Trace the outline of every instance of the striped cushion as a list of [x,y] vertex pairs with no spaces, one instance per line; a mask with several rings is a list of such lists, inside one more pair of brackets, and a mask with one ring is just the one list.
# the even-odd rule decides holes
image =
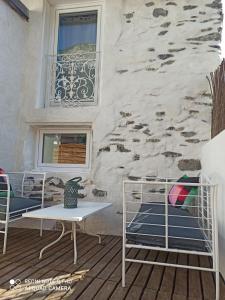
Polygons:
[[[168,201],[172,206],[176,206],[179,207],[183,206],[189,194],[193,192],[193,188],[195,190],[195,194],[197,194],[197,188],[192,186],[174,185],[169,192],[168,197]],[[198,177],[189,177],[186,175],[182,176],[177,182],[196,183],[200,182]],[[190,199],[194,200],[194,199],[193,195]],[[191,204],[190,202],[189,200],[189,204]]]

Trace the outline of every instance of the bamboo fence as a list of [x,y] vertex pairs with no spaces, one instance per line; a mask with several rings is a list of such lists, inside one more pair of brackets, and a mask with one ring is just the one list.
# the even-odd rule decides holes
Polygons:
[[210,85],[213,102],[212,117],[211,137],[213,138],[215,136],[225,129],[225,60],[223,60],[219,66],[214,72],[210,73],[210,78],[208,78],[209,83]]

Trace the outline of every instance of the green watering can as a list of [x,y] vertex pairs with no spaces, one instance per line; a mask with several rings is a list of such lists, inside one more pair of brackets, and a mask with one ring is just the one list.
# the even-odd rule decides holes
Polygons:
[[75,177],[66,182],[64,190],[64,208],[77,208],[77,200],[79,197],[79,193],[78,191],[83,189],[85,188],[78,183],[82,180],[82,177]]

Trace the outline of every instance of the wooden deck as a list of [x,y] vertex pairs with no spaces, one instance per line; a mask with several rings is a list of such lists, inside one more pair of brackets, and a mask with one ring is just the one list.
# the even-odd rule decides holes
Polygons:
[[[46,299],[57,300],[61,299],[70,300],[78,299],[87,300],[91,299],[100,300],[110,299],[115,300],[125,299],[132,300],[171,300],[213,300],[215,291],[214,281],[211,273],[164,267],[126,263],[126,275],[127,286],[123,289],[121,285],[121,238],[113,236],[104,236],[102,245],[98,244],[96,238],[82,234],[78,234],[78,265],[73,265],[72,243],[68,235],[52,248],[48,249],[42,260],[38,259],[39,250],[60,233],[45,231],[41,239],[37,230],[19,229],[10,228],[7,252],[6,256],[0,255],[0,300],[7,299],[22,300],[26,299],[35,300],[42,300]],[[153,251],[149,252],[145,250],[130,250],[129,255],[143,259],[148,257],[160,261],[178,262],[180,263],[188,261],[193,264],[208,265],[210,261],[195,256],[179,255]],[[20,284],[10,290],[9,279],[20,280]],[[221,280],[221,300],[225,300],[225,287]],[[43,280],[35,283],[30,279]],[[48,283],[47,279],[54,279],[55,281]],[[0,242],[1,248],[3,239],[0,235]]]

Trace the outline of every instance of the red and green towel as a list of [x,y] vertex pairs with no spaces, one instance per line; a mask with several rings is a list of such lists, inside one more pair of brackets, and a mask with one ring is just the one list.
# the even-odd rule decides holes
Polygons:
[[[190,207],[198,194],[198,188],[197,186],[179,185],[174,185],[169,192],[168,197],[168,202],[173,206],[178,207],[183,209],[187,209],[189,205]],[[183,175],[177,182],[190,183],[199,183],[199,177],[188,177],[187,175]]]

